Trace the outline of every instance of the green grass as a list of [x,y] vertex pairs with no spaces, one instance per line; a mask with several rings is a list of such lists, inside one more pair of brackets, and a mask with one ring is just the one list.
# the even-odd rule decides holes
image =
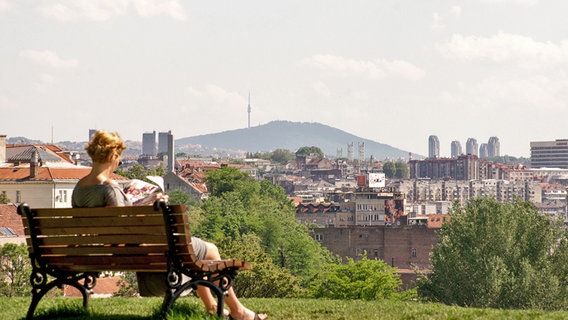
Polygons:
[[[316,299],[243,299],[243,303],[255,311],[269,314],[269,319],[318,320],[381,319],[394,320],[403,319],[408,320],[431,319],[439,320],[454,319],[568,319],[568,311],[506,310],[464,308],[432,303],[381,301],[372,302],[364,301],[351,301]],[[89,303],[89,309],[86,313],[81,306],[81,299],[57,297],[58,298],[43,298],[36,312],[36,319],[69,319],[126,320],[159,319],[158,315],[162,300],[161,298],[113,298],[91,299]],[[169,320],[196,319],[204,320],[209,319],[213,320],[218,318],[208,315],[198,298],[178,298]],[[0,308],[3,320],[18,319],[24,319],[30,302],[30,298],[11,298],[1,297],[0,302]]]

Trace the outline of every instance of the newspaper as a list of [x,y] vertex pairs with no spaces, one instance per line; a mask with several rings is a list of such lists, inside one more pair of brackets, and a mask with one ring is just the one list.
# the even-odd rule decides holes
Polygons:
[[160,194],[163,193],[164,187],[164,182],[162,177],[156,176],[147,176],[146,178],[154,183],[149,183],[145,181],[137,179],[132,180],[125,186],[124,191],[127,197],[134,206],[149,205],[153,204]]

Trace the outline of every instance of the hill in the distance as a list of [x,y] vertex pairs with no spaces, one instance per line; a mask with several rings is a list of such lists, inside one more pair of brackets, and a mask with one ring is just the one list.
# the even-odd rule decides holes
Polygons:
[[[198,144],[203,147],[230,150],[244,150],[250,152],[267,152],[279,149],[286,149],[294,152],[304,146],[315,146],[320,148],[326,155],[336,157],[338,148],[341,148],[343,157],[348,157],[348,144],[353,144],[353,157],[358,159],[358,143],[364,143],[365,156],[367,160],[371,155],[378,160],[391,159],[395,160],[401,158],[408,159],[410,152],[367,139],[361,138],[338,129],[318,123],[279,121],[274,121],[263,125],[253,127],[191,137],[176,139],[176,145]],[[412,155],[416,158],[421,158],[421,156]]]

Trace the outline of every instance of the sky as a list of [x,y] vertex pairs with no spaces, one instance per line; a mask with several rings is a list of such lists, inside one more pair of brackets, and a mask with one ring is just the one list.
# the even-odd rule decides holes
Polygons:
[[459,140],[464,150],[467,138],[476,138],[479,145],[495,135],[500,139],[501,155],[530,157],[530,142],[567,138],[568,100],[568,29],[566,25],[567,0],[381,0],[194,1],[180,0],[0,0],[0,133],[11,137],[22,136],[47,142],[88,140],[88,129],[101,129],[119,132],[124,139],[141,141],[143,132],[171,130],[176,139],[248,127],[248,104],[250,93],[251,127],[277,120],[322,123],[358,136],[422,155],[428,155],[428,136],[438,135],[441,156],[450,156],[450,141]]

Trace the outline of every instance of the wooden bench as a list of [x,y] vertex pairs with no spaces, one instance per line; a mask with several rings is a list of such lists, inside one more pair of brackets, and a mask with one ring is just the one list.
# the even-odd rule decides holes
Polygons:
[[[178,297],[187,290],[196,289],[199,285],[208,287],[217,299],[217,312],[220,317],[223,311],[225,295],[238,271],[250,269],[250,263],[238,260],[198,260],[194,254],[185,206],[181,205],[168,206],[164,201],[158,201],[152,206],[84,208],[34,209],[23,203],[17,209],[23,220],[32,271],[30,279],[32,287],[32,300],[27,313],[27,319],[32,319],[35,309],[44,295],[53,288],[68,285],[75,287],[82,293],[83,307],[87,308],[90,294],[100,273],[106,271],[163,272],[167,287],[161,311],[164,319]],[[187,282],[182,282],[182,274],[190,278]]]

